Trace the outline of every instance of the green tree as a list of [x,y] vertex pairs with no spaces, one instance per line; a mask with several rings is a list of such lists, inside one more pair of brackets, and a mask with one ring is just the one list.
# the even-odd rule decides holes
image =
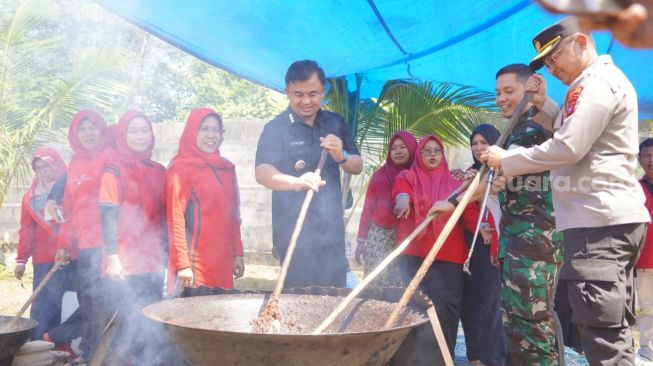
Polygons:
[[85,108],[93,108],[103,111],[110,109],[126,95],[126,87],[117,71],[120,59],[114,50],[104,48],[90,50],[80,54],[73,67],[62,74],[55,65],[44,62],[42,55],[51,51],[55,53],[63,47],[63,38],[47,31],[46,26],[52,3],[44,0],[30,0],[12,4],[16,6],[13,12],[4,11],[0,17],[0,202],[1,205],[10,185],[16,179],[24,184],[31,175],[30,156],[36,146],[60,137],[55,130],[49,129],[57,121],[69,121],[78,110]]
[[194,105],[212,107],[221,113],[224,118],[233,119],[255,118],[260,119],[269,118],[281,112],[287,103],[284,95],[262,87],[228,73],[224,71],[200,62],[194,64],[191,82],[191,86],[194,96],[192,100]]
[[[503,120],[494,107],[494,94],[465,86],[429,81],[419,82],[400,80],[394,80],[386,82],[378,99],[360,100],[359,95],[361,77],[357,76],[354,91],[349,91],[344,78],[328,80],[329,90],[325,99],[325,108],[343,115],[353,134],[357,144],[369,158],[364,173],[356,178],[361,191],[357,195],[358,199],[355,205],[359,204],[371,175],[385,159],[388,141],[394,132],[400,130],[407,130],[418,137],[427,134],[434,134],[450,145],[467,145],[469,136],[475,126],[481,123],[504,124]],[[344,177],[343,191],[349,187],[349,176]]]

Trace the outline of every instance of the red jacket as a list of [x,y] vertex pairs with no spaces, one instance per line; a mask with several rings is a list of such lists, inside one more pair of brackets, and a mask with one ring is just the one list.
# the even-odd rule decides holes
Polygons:
[[[33,264],[53,263],[55,257],[58,226],[54,220],[46,221],[44,218],[44,209],[39,210],[42,212],[36,212],[32,206],[32,200],[37,189],[41,182],[38,175],[35,174],[32,184],[24,194],[21,205],[21,212],[18,247],[16,260],[17,264],[25,264],[31,255]],[[57,152],[50,148],[45,147],[37,149],[33,156],[32,163],[33,170],[37,159],[47,164],[51,170],[53,181],[66,172],[66,165]]]
[[[646,269],[653,268],[653,223],[649,223],[647,229],[645,242],[640,254],[640,256],[636,264],[636,268],[641,269]],[[653,197],[646,186],[646,177],[643,177],[640,181],[643,190],[646,198],[645,205],[648,210],[649,214],[653,217]]]
[[[427,216],[428,210],[436,201],[444,200],[462,183],[454,179],[450,172],[444,153],[444,146],[440,139],[433,135],[426,135],[419,141],[415,159],[410,168],[399,173],[395,180],[392,197],[396,197],[401,193],[407,193],[410,199],[410,212],[408,218],[400,219],[397,230],[397,242],[399,243],[407,237]],[[464,228],[474,233],[479,214],[479,209],[476,203],[467,205],[461,217],[462,220],[455,225],[435,258],[436,260],[460,264],[464,263],[468,254],[468,249],[465,243]],[[402,254],[425,258],[431,249],[450,216],[449,214],[440,216],[434,220],[413,240]],[[428,169],[421,152],[432,140],[440,146],[441,163],[434,169]],[[493,235],[493,241],[497,237]]]
[[[68,133],[68,138],[70,145],[75,152],[69,166],[63,201],[63,213],[65,221],[61,226],[60,235],[57,244],[57,248],[73,249],[74,243],[76,243],[76,248],[85,249],[100,247],[103,243],[100,219],[100,209],[98,199],[100,183],[105,166],[108,162],[113,160],[116,154],[110,134],[106,123],[98,113],[90,110],[84,110],[77,113],[71,123]],[[78,137],[78,129],[81,123],[88,120],[100,131],[100,143],[96,148],[89,150],[84,148]]]
[[[454,227],[447,239],[436,256],[436,260],[460,264],[464,263],[468,254],[468,249],[465,243],[464,230],[466,229],[473,233],[475,230],[479,212],[479,206],[475,203],[470,203],[464,210],[460,220]],[[399,174],[395,183],[395,187],[394,196],[399,193],[408,193],[411,198],[411,211],[407,219],[400,219],[397,231],[397,242],[399,243],[409,235],[419,223],[415,224],[414,217],[414,207],[412,201],[412,186]],[[408,247],[402,254],[415,256],[423,258],[427,256],[440,233],[433,230],[430,224],[424,231],[423,236],[419,236],[410,243]],[[441,215],[434,221],[446,222],[451,215]],[[497,235],[493,235],[492,244],[495,248],[497,245]]]
[[[395,230],[398,223],[398,220],[393,212],[394,202],[392,195],[393,188],[396,177],[401,171],[406,169],[412,164],[417,147],[417,143],[414,136],[408,132],[403,130],[395,132],[389,140],[385,164],[375,172],[370,180],[366,193],[363,208],[360,219],[357,238],[364,241],[367,237],[372,223],[382,228]],[[403,166],[399,166],[394,163],[391,157],[391,150],[393,143],[399,138],[406,146],[409,156],[407,164]]]
[[162,272],[164,268],[163,258],[164,256],[163,237],[165,214],[165,208],[163,200],[163,192],[165,168],[161,164],[151,161],[145,170],[148,178],[160,184],[148,187],[151,191],[151,195],[159,197],[146,211],[141,201],[141,193],[134,175],[138,173],[131,167],[115,163],[110,164],[103,176],[99,196],[99,205],[119,206],[117,241],[117,251],[124,270],[127,275],[133,275],[143,273]]
[[113,160],[115,153],[114,148],[108,148],[92,160],[82,159],[71,161],[68,174],[62,206],[65,220],[61,227],[60,236],[57,243],[57,248],[63,248],[70,249],[75,241],[78,249],[88,249],[102,246],[103,242],[100,218],[99,191],[103,171],[109,161]]
[[239,196],[234,165],[220,156],[219,150],[211,154],[201,152],[196,145],[196,141],[201,122],[210,115],[219,118],[218,114],[209,109],[196,109],[191,112],[180,141],[179,151],[166,173],[166,204],[169,240],[169,269],[171,275],[184,268],[191,268],[194,276],[194,286],[233,288],[233,265],[235,256],[244,256],[240,230]]
[[[494,219],[492,214],[486,206],[486,211],[488,212],[487,216],[488,218],[487,222],[491,225],[491,228],[495,230],[490,245],[490,256],[497,257],[498,255],[498,248],[499,244],[498,235],[499,233],[496,232],[496,223]],[[480,205],[478,202],[477,204],[479,208],[479,214],[480,212]]]
[[53,263],[55,259],[57,235],[54,230],[55,227],[53,222],[46,222],[38,213],[33,210],[27,197],[24,197],[22,202],[19,235],[19,239],[16,260],[17,264],[25,264],[31,255],[33,264]]
[[394,205],[391,192],[378,192],[373,185],[369,185],[365,195],[365,199],[360,219],[359,228],[357,238],[363,240],[367,238],[370,228],[373,223],[378,226],[385,229],[395,229],[397,225],[398,221],[393,212]]
[[[109,240],[104,242],[106,255],[117,253],[126,275],[157,272],[163,272],[164,245],[163,238],[165,211],[163,190],[165,169],[162,165],[151,160],[154,141],[151,121],[142,113],[136,110],[127,112],[120,118],[115,136],[118,153],[116,159],[108,164],[102,177],[99,194],[99,203],[104,209],[117,210],[117,223],[114,216],[109,222],[103,219],[103,231],[110,233]],[[139,152],[128,147],[127,134],[131,121],[137,118],[145,120],[149,126],[151,141],[149,148]]]

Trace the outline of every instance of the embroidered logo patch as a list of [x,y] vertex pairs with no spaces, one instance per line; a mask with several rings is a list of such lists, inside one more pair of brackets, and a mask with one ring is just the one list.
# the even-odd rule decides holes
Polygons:
[[568,91],[565,103],[565,117],[569,117],[574,113],[577,103],[582,92],[583,88],[582,86],[578,86]]

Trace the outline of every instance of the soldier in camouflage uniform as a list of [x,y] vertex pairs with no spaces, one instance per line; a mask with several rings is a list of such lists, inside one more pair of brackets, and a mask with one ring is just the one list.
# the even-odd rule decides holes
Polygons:
[[[540,365],[544,366],[559,365],[558,342],[562,343],[561,333],[556,337],[556,318],[554,310],[554,298],[558,275],[562,260],[561,244],[562,235],[556,232],[552,201],[552,190],[548,172],[512,177],[498,196],[501,209],[499,262],[502,267],[502,308],[510,361],[512,366]],[[546,98],[540,111],[534,105],[521,115],[506,144],[508,148],[531,147],[548,140],[552,137],[553,116],[557,115],[558,109],[555,102],[538,93],[533,96],[533,102],[538,98]],[[496,75],[496,102],[504,117],[509,118],[527,90],[538,90],[541,76],[530,77],[530,68],[522,63],[503,67]],[[461,199],[458,197],[436,203],[429,212],[437,214],[451,212]],[[475,196],[483,191],[480,187]]]
[[[549,172],[513,177],[506,188],[498,194],[502,213],[499,257],[502,261],[502,307],[504,314],[504,326],[506,331],[511,358],[513,365],[556,365],[558,360],[554,322],[554,296],[558,272],[562,263],[561,246],[561,235],[555,231],[555,222],[552,205],[552,194],[549,182]],[[539,144],[550,137],[550,133],[527,116],[534,112],[532,108],[521,117],[519,123],[508,140],[507,145],[528,147]]]
[[[561,242],[562,236],[556,232],[549,172],[511,177],[506,186],[498,195],[502,214],[500,225],[500,245],[499,256],[502,267],[502,307],[509,352],[512,365],[559,365],[555,328],[554,298],[558,275],[562,263]],[[552,132],[542,126],[552,126],[552,118],[532,105],[526,112],[521,115],[506,144],[508,149],[538,145],[551,138]],[[518,101],[522,99],[530,72],[528,65],[518,64],[505,66],[497,74],[497,103],[505,117],[511,116]],[[553,115],[557,110],[555,106],[548,106]],[[533,119],[538,119],[542,124],[538,123]]]

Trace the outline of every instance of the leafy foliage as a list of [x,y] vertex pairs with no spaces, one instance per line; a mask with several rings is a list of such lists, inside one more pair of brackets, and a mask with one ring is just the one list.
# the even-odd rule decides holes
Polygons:
[[500,115],[495,111],[493,94],[469,87],[430,81],[418,82],[399,80],[389,81],[384,85],[381,95],[378,99],[359,100],[357,91],[348,93],[344,79],[329,80],[329,91],[325,99],[325,108],[342,114],[353,132],[358,146],[368,154],[375,158],[377,163],[384,160],[389,137],[397,130],[408,130],[418,138],[426,134],[435,134],[448,144],[452,145],[467,144],[469,135],[475,126],[482,123],[500,125],[504,123]]
[[[504,123],[500,115],[495,111],[493,94],[469,87],[429,81],[421,82],[398,80],[387,82],[384,86],[380,97],[376,100],[372,99],[362,100],[358,97],[361,77],[357,76],[356,91],[348,91],[345,79],[328,79],[328,91],[325,101],[325,108],[343,115],[354,134],[355,141],[367,158],[364,172],[355,178],[356,186],[360,187],[354,207],[358,205],[372,174],[385,159],[388,142],[393,133],[399,130],[407,130],[418,138],[426,134],[434,134],[450,145],[466,145],[471,132],[476,125],[483,123],[491,123],[499,126]],[[344,175],[343,192],[349,187],[350,176]]]
[[57,121],[69,121],[76,112],[83,108],[93,107],[101,110],[111,108],[115,101],[124,98],[126,87],[116,72],[120,59],[114,50],[106,49],[91,50],[80,57],[73,69],[64,77],[56,68],[56,64],[48,67],[41,56],[44,51],[63,47],[62,38],[56,36],[44,37],[43,27],[47,22],[49,2],[38,0],[31,0],[20,3],[12,15],[3,17],[0,21],[0,45],[2,49],[0,89],[0,205],[12,181],[26,182],[31,175],[30,156],[36,146],[60,137],[56,135],[56,131],[48,129]]
[[88,0],[6,0],[0,3],[0,206],[11,184],[25,184],[31,176],[30,157],[36,147],[52,141],[65,139],[64,132],[72,117],[78,110],[88,108],[98,110],[112,124],[125,110],[137,108],[149,115],[155,123],[185,120],[191,108],[203,106],[213,107],[226,118],[269,118],[283,109],[285,100],[282,95],[231,75],[208,65],[161,41]]

